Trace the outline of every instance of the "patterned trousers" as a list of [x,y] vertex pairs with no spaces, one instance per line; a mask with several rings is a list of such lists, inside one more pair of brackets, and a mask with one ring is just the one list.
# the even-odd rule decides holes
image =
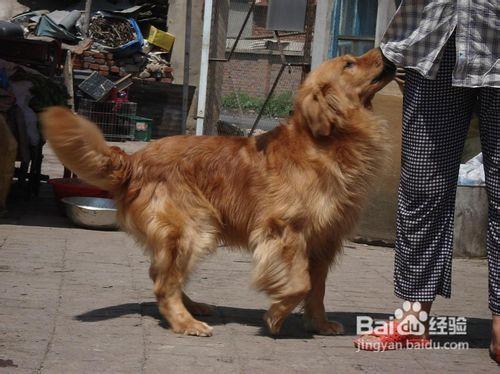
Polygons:
[[437,295],[450,298],[453,242],[454,207],[460,161],[472,114],[476,107],[480,123],[480,133],[489,202],[487,245],[489,272],[489,306],[494,314],[500,314],[500,89],[488,87],[472,88],[451,86],[451,77],[455,62],[454,38],[452,36],[442,52],[440,68],[436,80],[427,80],[415,71],[407,70],[403,107],[402,169],[398,196],[397,233],[395,253],[395,292],[398,297],[411,301],[433,301]]

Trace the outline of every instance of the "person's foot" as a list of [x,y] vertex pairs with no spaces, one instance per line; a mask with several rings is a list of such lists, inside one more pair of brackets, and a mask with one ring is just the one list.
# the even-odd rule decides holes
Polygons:
[[[386,321],[385,325],[387,328],[379,330],[386,330],[383,332],[375,332],[372,334],[366,334],[359,337],[354,341],[354,345],[359,349],[364,350],[385,350],[391,348],[385,348],[391,346],[396,347],[399,345],[393,343],[405,343],[409,341],[417,343],[427,344],[429,340],[428,324],[424,322],[425,330],[424,334],[414,335],[403,335],[399,334],[396,327],[399,322],[407,320],[411,316],[418,319],[421,312],[426,312],[428,317],[432,306],[432,302],[421,302],[418,306],[414,303],[406,301],[402,309],[398,310],[401,312],[394,321]],[[401,346],[404,348],[405,344],[398,344]]]
[[491,336],[490,349],[489,348],[491,358],[499,364],[500,364],[500,315],[493,315],[492,318],[492,332]]

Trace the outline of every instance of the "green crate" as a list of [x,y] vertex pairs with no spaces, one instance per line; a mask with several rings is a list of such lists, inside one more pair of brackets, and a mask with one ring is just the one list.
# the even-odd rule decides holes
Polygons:
[[133,128],[134,140],[143,141],[147,142],[151,140],[152,132],[152,119],[134,115],[135,116],[129,115],[123,115],[132,121]]

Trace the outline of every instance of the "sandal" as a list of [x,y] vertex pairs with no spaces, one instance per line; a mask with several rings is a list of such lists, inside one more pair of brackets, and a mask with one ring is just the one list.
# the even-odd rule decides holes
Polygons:
[[[389,321],[384,326],[383,331],[389,333],[378,333],[375,328],[372,333],[363,335],[355,340],[353,341],[355,347],[361,350],[374,351],[382,351],[402,349],[412,347],[417,348],[415,347],[423,348],[428,347],[431,343],[431,341],[425,337],[407,334],[403,335],[399,334],[396,321]],[[364,341],[363,338],[367,336],[373,336],[378,339],[371,341]],[[499,349],[496,356],[500,358],[500,349]]]
[[496,348],[495,351],[492,351],[490,347],[489,350],[489,352],[490,358],[494,361],[499,365],[500,365],[500,348]]

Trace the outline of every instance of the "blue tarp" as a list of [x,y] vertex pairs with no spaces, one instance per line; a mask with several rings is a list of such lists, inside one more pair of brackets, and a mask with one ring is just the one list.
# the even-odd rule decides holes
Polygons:
[[73,34],[66,30],[65,28],[58,25],[49,17],[46,15],[42,15],[40,20],[35,30],[35,35],[40,36],[46,36],[71,43],[78,43],[79,39]]

